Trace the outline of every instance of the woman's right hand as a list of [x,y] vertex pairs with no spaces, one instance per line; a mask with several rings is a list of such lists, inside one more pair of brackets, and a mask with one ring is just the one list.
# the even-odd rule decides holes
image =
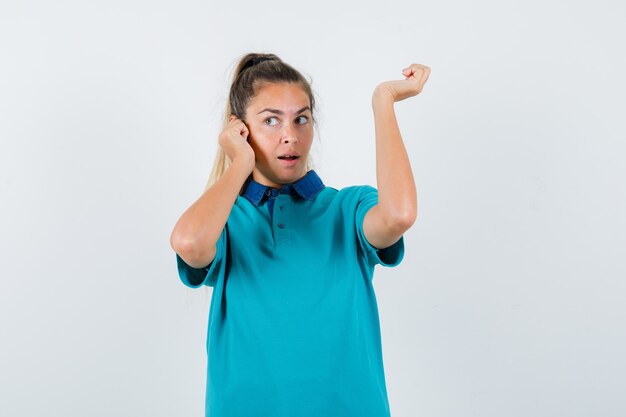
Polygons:
[[251,172],[254,167],[255,161],[255,154],[247,139],[249,135],[249,131],[248,128],[242,120],[236,117],[231,115],[229,121],[219,136],[219,144],[230,159],[234,161],[236,158],[246,160],[251,164]]

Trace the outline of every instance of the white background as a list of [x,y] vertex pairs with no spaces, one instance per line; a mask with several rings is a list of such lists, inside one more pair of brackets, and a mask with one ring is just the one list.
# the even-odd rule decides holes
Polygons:
[[108,1],[3,2],[0,6],[0,239],[0,416],[201,416],[204,412],[208,292],[186,288],[179,280],[168,236],[181,213],[201,195],[213,161],[232,68],[237,58],[248,51],[273,52],[312,79],[321,119],[313,151],[317,171],[328,186],[376,185],[374,133],[370,97],[378,82],[402,78],[401,69],[413,62],[428,65],[433,70],[422,94],[394,105],[418,186],[418,222],[405,234],[406,258],[395,268],[376,267],[375,278],[381,321],[387,388],[393,417],[618,416],[625,415],[626,336],[626,219],[625,34],[626,7],[619,1],[588,2],[559,0],[321,3],[315,2]]

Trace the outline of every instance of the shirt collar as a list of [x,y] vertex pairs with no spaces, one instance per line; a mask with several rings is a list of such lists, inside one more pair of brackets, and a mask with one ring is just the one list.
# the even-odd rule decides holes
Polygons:
[[[307,172],[307,174],[298,180],[292,183],[282,185],[280,189],[277,190],[279,194],[296,194],[305,199],[309,200],[316,196],[325,186],[320,178],[315,171],[312,169]],[[247,184],[242,195],[256,206],[260,204],[267,190],[272,190],[272,188],[261,184],[257,182],[250,176]]]

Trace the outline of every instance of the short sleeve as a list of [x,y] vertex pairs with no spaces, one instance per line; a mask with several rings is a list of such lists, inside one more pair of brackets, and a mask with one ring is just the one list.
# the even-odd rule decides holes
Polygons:
[[378,203],[378,190],[371,186],[367,185],[361,187],[361,191],[358,199],[355,218],[357,234],[359,245],[370,265],[379,264],[383,266],[392,267],[397,265],[402,261],[404,254],[404,236],[401,236],[400,239],[390,246],[386,248],[379,249],[371,245],[366,238],[363,229],[363,224],[365,216],[370,209]]
[[225,226],[222,231],[216,243],[216,254],[211,263],[204,267],[200,268],[194,268],[188,264],[176,253],[177,266],[180,279],[187,287],[196,288],[205,285],[213,287],[217,281],[218,277],[224,274],[225,269],[224,266],[226,256],[227,242],[227,226]]

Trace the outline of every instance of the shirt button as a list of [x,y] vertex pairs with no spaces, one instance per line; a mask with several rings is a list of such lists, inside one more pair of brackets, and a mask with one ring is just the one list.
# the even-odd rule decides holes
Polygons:
[[280,210],[283,210],[283,206],[281,205],[279,206]]
[[283,229],[284,228],[284,224],[280,223],[276,226],[278,226],[278,228]]
[[268,196],[272,195],[271,194],[271,190],[270,189],[266,189],[268,190],[264,193]]

